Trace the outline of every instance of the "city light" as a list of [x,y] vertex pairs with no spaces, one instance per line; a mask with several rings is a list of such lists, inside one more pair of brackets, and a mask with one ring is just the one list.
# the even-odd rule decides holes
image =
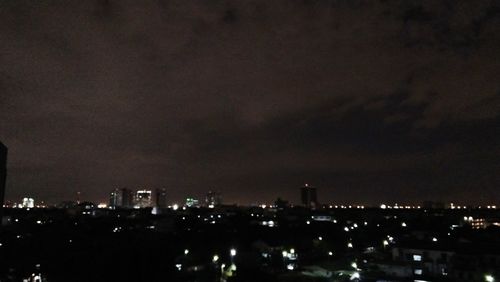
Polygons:
[[328,254],[329,256],[333,256],[333,252],[331,251],[329,251]]
[[178,204],[174,204],[172,207],[172,208],[174,211],[178,210],[179,207]]
[[219,259],[219,256],[218,255],[214,255],[212,260],[215,264]]
[[488,274],[486,275],[485,276],[485,281],[488,282],[494,282],[495,280],[493,276]]
[[184,250],[184,255],[188,255],[189,254],[189,250],[187,249]]
[[236,249],[235,250],[234,248],[230,250],[230,254],[232,258],[233,257],[236,256],[236,252],[237,254]]

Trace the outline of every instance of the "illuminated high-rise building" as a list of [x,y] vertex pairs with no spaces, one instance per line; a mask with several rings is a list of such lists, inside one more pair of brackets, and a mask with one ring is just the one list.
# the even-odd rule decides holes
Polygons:
[[7,170],[7,164],[6,166],[7,160],[7,148],[4,144],[0,142],[0,226],[1,224],[1,219],[2,221],[4,199],[5,191],[6,178]]
[[316,188],[311,186],[307,184],[304,185],[304,186],[300,188],[301,192],[301,201],[303,205],[309,208],[315,208],[318,206],[317,197],[317,192]]
[[155,191],[155,201],[156,205],[155,206],[159,208],[165,208],[168,206],[167,201],[167,196],[166,189],[162,188],[163,189],[158,189],[158,187]]
[[135,199],[135,207],[138,208],[144,208],[151,207],[153,206],[152,191],[150,190],[139,190],[136,192]]
[[132,191],[126,188],[122,188],[118,189],[118,188],[113,190],[110,194],[109,205],[109,207],[114,208],[120,207],[121,208],[131,208],[133,205],[133,196]]

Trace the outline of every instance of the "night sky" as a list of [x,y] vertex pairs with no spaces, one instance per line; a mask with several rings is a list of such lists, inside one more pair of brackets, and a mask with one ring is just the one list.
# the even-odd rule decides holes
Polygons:
[[373,204],[386,203],[421,203],[424,199],[459,203],[490,203],[500,201],[500,3],[496,1],[430,1],[252,0],[247,1],[123,0],[37,0],[0,1],[0,138],[9,148],[9,171],[6,199],[17,201],[24,195],[51,202],[76,198],[76,192],[81,190],[82,198],[98,202],[106,201],[112,188],[166,188],[172,203],[189,195],[201,198],[209,189],[222,191],[224,201],[246,204],[274,201],[278,196],[298,203],[300,185],[307,183],[318,187],[320,202]]

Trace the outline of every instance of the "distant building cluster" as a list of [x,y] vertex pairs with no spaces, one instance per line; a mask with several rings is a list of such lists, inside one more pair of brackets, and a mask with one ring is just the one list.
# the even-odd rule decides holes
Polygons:
[[[143,189],[135,191],[125,188],[117,188],[110,193],[109,204],[109,208],[158,208],[163,209],[169,207],[166,188],[161,188],[153,190]],[[209,191],[206,195],[204,203],[202,203],[197,199],[193,197],[187,197],[185,203],[185,207],[199,207],[203,205],[209,207],[215,207],[222,204],[221,193],[217,192]]]

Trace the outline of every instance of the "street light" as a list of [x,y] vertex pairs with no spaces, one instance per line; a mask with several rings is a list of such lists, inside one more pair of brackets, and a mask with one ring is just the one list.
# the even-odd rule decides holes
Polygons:
[[236,249],[232,248],[230,251],[231,258],[232,257],[236,256]]
[[219,260],[219,256],[218,255],[214,255],[213,258],[212,262],[213,261],[215,263]]

